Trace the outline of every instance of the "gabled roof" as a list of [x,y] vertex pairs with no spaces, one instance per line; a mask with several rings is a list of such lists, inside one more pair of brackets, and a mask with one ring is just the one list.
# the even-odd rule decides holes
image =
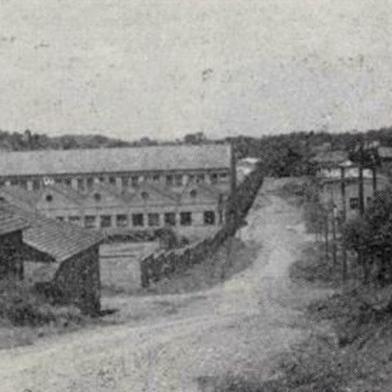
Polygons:
[[378,150],[378,154],[381,159],[392,159],[392,147],[379,147]]
[[2,205],[6,205],[13,213],[29,225],[23,232],[23,241],[29,246],[49,256],[54,260],[58,262],[62,262],[79,253],[103,241],[104,237],[101,233],[94,231],[85,229],[75,225],[65,222],[60,222],[53,219],[47,218],[35,212],[29,211],[9,203],[2,202]]
[[343,162],[348,160],[348,152],[340,150],[335,150],[337,151],[323,151],[319,153],[311,159],[311,162],[321,165],[337,165]]
[[196,192],[195,196],[195,200],[199,202],[201,199],[218,200],[220,195],[225,193],[211,185],[203,183],[190,183],[185,187],[181,193],[181,199],[183,200],[186,198],[192,198],[191,192]]
[[343,162],[348,160],[348,151],[337,150],[335,151],[323,151],[319,153],[311,159],[311,162],[324,166],[329,165],[338,165]]
[[190,170],[199,169],[230,168],[230,146],[226,144],[204,144],[202,145],[168,145],[141,147],[88,149],[66,150],[50,150],[19,152],[5,152],[0,155],[0,172],[2,176],[27,175],[45,175],[87,173],[123,172],[134,171]]
[[[100,183],[95,183],[84,195],[84,200],[85,202],[92,198],[98,194],[102,196],[107,195],[113,196],[113,197],[121,202],[128,203],[132,200],[132,194],[125,190],[118,189],[117,187],[108,184]],[[104,203],[104,200],[101,201]]]
[[52,184],[42,188],[42,193],[46,192],[50,192],[51,190],[62,195],[66,198],[70,200],[71,200],[77,204],[81,204],[84,200],[84,195],[76,190],[70,186],[65,185],[61,184]]
[[251,157],[247,157],[240,159],[237,161],[237,165],[255,166],[260,160],[259,158]]
[[42,190],[32,191],[28,191],[22,187],[16,186],[4,186],[0,188],[0,196],[8,201],[13,201],[13,204],[17,205],[20,207],[26,207],[34,209],[37,203],[42,196]]
[[142,197],[142,194],[145,193],[148,195],[148,199],[146,199],[146,203],[148,203],[148,200],[151,200],[151,195],[159,199],[166,200],[172,203],[174,202],[177,203],[179,199],[179,195],[172,190],[164,186],[160,185],[153,185],[146,182],[141,182],[132,194],[132,199],[131,203],[137,200],[137,198]]
[[68,186],[55,184],[46,186],[38,190],[28,190],[23,188],[19,186],[5,186],[0,189],[0,195],[5,199],[13,204],[23,208],[34,209],[45,194],[59,194],[76,204],[80,205],[84,201],[84,196],[76,191],[72,188]]
[[13,213],[12,209],[3,202],[0,202],[0,235],[4,235],[25,229],[29,226],[28,222],[17,215]]

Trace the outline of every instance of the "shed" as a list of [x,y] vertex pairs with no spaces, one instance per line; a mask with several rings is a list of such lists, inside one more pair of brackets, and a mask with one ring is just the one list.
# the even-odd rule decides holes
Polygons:
[[86,313],[95,313],[100,311],[100,282],[99,259],[99,246],[104,237],[98,232],[87,230],[72,224],[51,219],[34,212],[28,211],[16,206],[10,205],[12,212],[28,223],[28,227],[23,231],[23,257],[26,267],[30,263],[38,263],[45,266],[44,271],[35,282],[36,287],[52,298],[56,302],[66,304],[74,304]]

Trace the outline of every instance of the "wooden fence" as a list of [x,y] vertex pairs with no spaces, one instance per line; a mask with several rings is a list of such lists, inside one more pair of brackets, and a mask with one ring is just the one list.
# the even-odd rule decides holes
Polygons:
[[233,236],[236,232],[244,223],[244,219],[252,205],[254,200],[263,181],[263,175],[259,167],[252,171],[237,188],[235,195],[229,198],[227,206],[227,218],[224,226],[220,228],[212,235],[202,240],[179,249],[167,250],[161,251],[150,255],[141,261],[141,283],[143,287],[148,287],[151,282],[156,282],[166,277],[167,278],[174,273],[178,271],[185,270],[198,263],[200,263],[209,258],[225,241],[229,236]]

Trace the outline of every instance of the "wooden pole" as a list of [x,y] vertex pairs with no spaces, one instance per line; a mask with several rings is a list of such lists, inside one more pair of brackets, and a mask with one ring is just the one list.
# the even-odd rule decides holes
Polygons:
[[336,207],[333,207],[332,216],[332,249],[333,265],[336,266],[337,264],[337,252],[336,233]]
[[342,220],[345,224],[346,218],[347,208],[346,197],[345,176],[345,168],[343,167],[341,167],[341,193],[342,211]]
[[365,210],[364,193],[363,171],[364,163],[364,142],[362,137],[361,135],[360,143],[359,160],[359,164],[358,171],[359,169],[358,178],[358,184],[359,208],[360,216],[363,216]]
[[336,240],[336,228],[335,223],[336,209],[333,186],[331,186],[330,191],[330,201],[328,207],[328,213],[331,213],[331,217],[332,241],[332,252],[333,266],[336,266],[337,262]]
[[[342,216],[341,229],[344,224],[345,224],[346,220],[346,199],[345,178],[345,168],[341,166],[341,190],[342,212]],[[344,283],[347,279],[347,250],[343,240],[342,242],[342,279]]]
[[372,170],[372,178],[373,192],[373,196],[374,198],[377,191],[377,169],[375,165],[373,165]]
[[[364,215],[364,188],[363,177],[364,155],[364,143],[362,135],[360,136],[359,157],[359,164],[358,171],[359,169],[358,178],[358,183],[359,209],[359,213],[361,217]],[[358,253],[358,264],[363,266],[364,270],[364,277],[366,274],[366,269],[364,264],[365,260],[364,259],[364,255],[362,249],[360,249]]]
[[231,182],[230,185],[230,189],[232,204],[230,213],[232,214],[231,219],[233,219],[232,224],[236,227],[238,222],[237,221],[238,217],[237,204],[238,200],[237,199],[237,184],[236,161],[236,154],[234,144],[234,140],[232,140],[230,146],[230,178]]

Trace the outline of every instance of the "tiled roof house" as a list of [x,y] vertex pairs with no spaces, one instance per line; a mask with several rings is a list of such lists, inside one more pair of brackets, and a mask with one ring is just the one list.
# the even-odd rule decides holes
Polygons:
[[[39,263],[44,270],[49,270],[54,273],[45,276],[44,280],[50,279],[44,287],[49,290],[48,294],[54,297],[56,301],[75,304],[84,311],[92,313],[99,311],[100,305],[99,253],[99,246],[104,237],[98,232],[90,231],[66,222],[60,222],[43,216],[36,212],[2,201],[1,204],[26,224],[22,237],[23,243],[23,256],[25,263],[34,264]],[[38,279],[36,283],[41,287],[43,282]]]

